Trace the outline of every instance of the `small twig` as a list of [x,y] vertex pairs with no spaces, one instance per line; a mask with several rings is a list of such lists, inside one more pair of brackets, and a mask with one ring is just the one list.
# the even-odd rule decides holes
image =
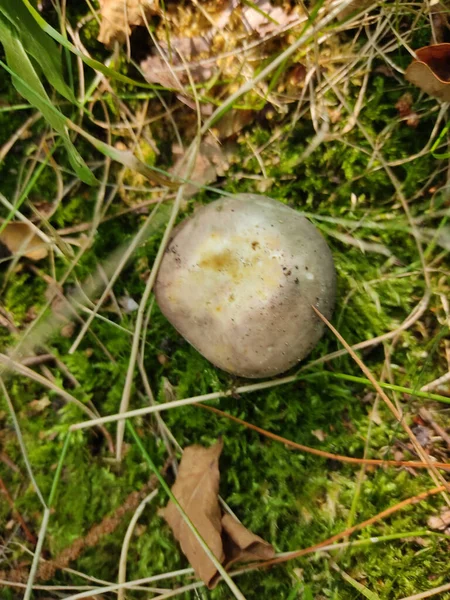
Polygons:
[[[209,411],[240,424],[259,433],[264,436],[296,449],[302,451],[329,459],[351,464],[379,466],[399,466],[415,468],[429,468],[425,463],[417,461],[402,461],[383,459],[371,459],[350,457],[332,453],[307,446],[297,443],[276,434],[270,432],[211,406],[196,403],[195,406]],[[435,462],[433,463],[437,468],[450,469],[450,463],[439,463]]]
[[431,382],[425,385],[421,388],[421,391],[430,391],[434,389],[438,388],[442,385],[450,382],[450,372],[447,372],[447,373]]
[[4,145],[0,149],[0,162],[2,162],[8,153],[14,145],[28,129],[34,125],[42,116],[41,112],[37,112],[32,115],[21,125]]
[[34,356],[26,357],[24,358],[20,361],[22,365],[29,367],[37,365],[39,365],[45,362],[54,360],[54,358],[55,358],[53,354],[47,353],[48,354],[43,354]]
[[0,452],[0,461],[4,463],[6,465],[16,473],[19,473],[20,471],[19,467],[17,466],[5,452]]
[[[131,492],[126,498],[122,505],[117,508],[113,514],[107,516],[99,523],[93,526],[85,536],[74,541],[71,545],[66,548],[54,559],[43,563],[40,568],[37,576],[39,580],[46,581],[52,578],[55,574],[57,570],[66,568],[72,561],[76,560],[85,549],[96,546],[103,536],[112,534],[121,523],[124,515],[138,506],[140,501],[151,491],[155,489],[157,482],[156,476],[151,476],[148,482],[143,486],[141,490]],[[171,462],[169,458],[165,463],[161,470],[162,475],[164,476]]]
[[[225,390],[157,404],[150,406],[132,410],[122,413],[110,415],[82,422],[76,423],[70,426],[71,431],[88,428],[101,424],[116,422],[130,418],[177,408],[202,402],[206,402],[240,394],[249,393],[279,386],[293,383],[300,380],[304,369],[310,364],[299,370],[298,374],[272,380],[264,381],[257,383],[245,385]],[[427,397],[438,400],[448,402],[447,398],[430,393]],[[388,386],[392,388],[391,384],[382,384],[381,387]],[[400,391],[406,391],[402,387]],[[344,350],[345,355],[348,350]],[[400,387],[396,385],[396,390]],[[411,389],[410,393],[414,393]]]
[[275,558],[256,565],[261,568],[283,563],[288,561],[316,551],[343,538],[349,537],[350,535],[367,527],[385,518],[406,507],[419,502],[429,497],[429,496],[438,494],[446,490],[446,486],[441,485],[428,490],[417,495],[404,500],[370,518],[351,527],[323,541],[304,549],[288,553],[284,556]]

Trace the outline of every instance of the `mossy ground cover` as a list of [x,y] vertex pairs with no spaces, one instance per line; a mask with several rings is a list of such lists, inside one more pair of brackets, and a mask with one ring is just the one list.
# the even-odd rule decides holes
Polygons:
[[[358,121],[347,132],[344,127],[357,102],[367,64],[365,56],[347,75],[345,104],[332,86],[305,106],[320,102],[325,113],[337,116],[327,139],[309,151],[317,135],[309,108],[301,118],[294,118],[296,102],[281,111],[269,103],[250,126],[235,135],[230,169],[209,188],[201,190],[184,205],[179,221],[198,204],[212,201],[221,193],[261,191],[309,215],[330,242],[338,274],[338,302],[333,322],[350,345],[396,330],[430,292],[425,312],[397,337],[363,349],[361,356],[376,378],[409,388],[413,393],[388,392],[413,428],[426,426],[417,415],[425,405],[444,428],[449,423],[446,404],[414,396],[415,391],[448,371],[448,248],[437,234],[447,227],[447,163],[424,151],[439,113],[439,103],[409,86],[399,73],[387,72],[382,54],[373,57]],[[222,437],[220,494],[247,527],[273,544],[277,552],[289,552],[313,545],[435,485],[426,469],[360,467],[300,452],[194,405],[163,411],[162,418],[179,445],[210,444]],[[450,576],[447,536],[428,531],[427,520],[444,506],[442,495],[434,495],[354,534],[343,549],[315,553],[263,570],[254,570],[235,579],[246,599],[398,599],[444,584]],[[304,370],[293,383],[220,399],[212,405],[255,425],[303,445],[346,456],[418,460],[409,439],[371,386],[346,380],[340,376],[361,376],[361,370],[347,354]],[[164,232],[165,212],[120,275],[110,296],[74,353],[68,352],[81,325],[77,320],[71,337],[54,331],[36,351],[40,355],[51,350],[58,360],[30,367],[87,405],[91,402],[102,416],[118,412],[129,362],[136,312],[116,313],[113,298],[130,297],[139,302]],[[127,433],[123,461],[117,464],[104,436],[97,428],[72,433],[42,551],[42,559],[50,562],[124,504],[131,493],[144,487],[152,472]],[[3,373],[5,384],[16,412],[33,473],[45,499],[49,495],[68,426],[87,418],[81,411],[29,377]],[[179,399],[237,387],[246,383],[216,369],[176,333],[154,303],[148,321],[143,365],[157,402],[167,402],[169,391]],[[96,266],[133,239],[151,209],[122,211],[159,194],[113,162],[106,176],[106,196],[123,176],[123,193],[114,195],[107,214],[115,217],[98,225],[94,236],[61,289],[67,295],[95,272]],[[0,343],[3,350],[14,348],[48,301],[50,279],[59,282],[74,259],[50,256],[37,264],[21,258],[10,272],[11,256],[1,262],[2,316]],[[56,569],[49,581],[38,580],[33,594],[35,598],[64,598],[75,592],[68,587],[92,584],[86,577],[115,583],[123,538],[133,512],[126,512],[113,532],[103,532],[93,546],[82,549],[66,569]],[[168,501],[162,490],[142,515],[128,551],[127,579],[133,580],[187,567],[185,560],[157,509]],[[38,535],[43,509],[26,473],[23,456],[5,403],[0,414],[1,479],[32,534]],[[1,194],[14,203],[42,159],[40,143],[52,143],[42,118],[9,151],[0,167]],[[18,524],[17,517],[4,495],[0,504],[2,580],[25,582],[34,548]],[[44,226],[49,232],[79,228],[93,220],[100,190],[76,182],[64,195]],[[48,207],[59,194],[57,172],[66,186],[75,181],[65,154],[58,148],[30,189],[21,212],[32,218],[31,206]],[[414,48],[428,43],[431,33],[429,15],[398,2],[398,13],[389,12],[393,29]],[[0,132],[4,144],[31,114],[31,109],[10,110],[23,102],[5,74],[1,82]],[[167,460],[167,449],[154,416],[133,418],[135,428],[158,468]],[[331,47],[356,54],[379,19],[387,18],[381,6],[368,26],[335,33]],[[164,118],[151,129],[160,156],[148,152],[144,159],[164,169],[170,168],[173,135]],[[132,86],[109,82],[133,113],[145,106],[147,116],[162,113],[159,99],[143,100]],[[98,24],[92,19],[81,29],[83,44],[100,61],[108,55],[95,40]],[[343,347],[329,331],[301,367]],[[116,101],[105,94],[103,107],[91,106],[97,121],[108,116],[116,125],[122,117]],[[412,108],[420,120],[415,128],[401,118],[395,105],[407,91],[412,97]],[[447,461],[448,447],[428,426],[427,452],[442,462]],[[108,133],[87,118],[83,125],[93,134],[112,144],[122,141],[120,130],[112,125]],[[78,148],[101,180],[104,159],[81,139]],[[137,370],[131,394],[131,408],[147,407],[149,399]],[[188,591],[179,598],[231,598],[231,592],[223,582],[214,591]],[[160,91],[181,124],[186,118],[173,91]],[[388,56],[401,70],[411,58],[402,45]],[[5,583],[1,589],[4,600],[22,597],[23,589]],[[89,10],[71,10],[66,18],[75,27]],[[413,223],[408,218],[390,174],[395,177],[408,204]],[[153,584],[171,589],[192,580],[186,577]],[[115,67],[137,78],[138,74],[123,58]],[[133,589],[127,598],[147,598],[159,595]],[[417,241],[422,244],[430,282],[425,278]],[[57,27],[59,18],[50,10],[44,16]],[[114,440],[116,424],[106,425]],[[414,236],[414,222],[424,234]],[[167,481],[174,481],[169,467]]]

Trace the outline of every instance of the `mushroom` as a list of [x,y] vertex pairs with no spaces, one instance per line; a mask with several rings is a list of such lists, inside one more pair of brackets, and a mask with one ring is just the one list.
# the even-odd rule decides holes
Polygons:
[[324,325],[312,309],[313,304],[326,318],[331,318],[335,301],[336,277],[332,256],[325,240],[314,226],[296,211],[273,199],[257,194],[239,194],[215,201],[201,208],[175,228],[162,261],[155,287],[156,300],[162,312],[183,337],[214,365],[233,374],[249,378],[257,378],[276,375],[289,369],[309,353],[323,334]]

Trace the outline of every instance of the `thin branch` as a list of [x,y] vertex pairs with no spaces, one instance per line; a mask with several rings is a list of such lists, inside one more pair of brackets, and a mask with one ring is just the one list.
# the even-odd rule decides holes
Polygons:
[[[429,468],[425,463],[417,461],[402,461],[383,459],[371,459],[350,457],[332,453],[296,443],[288,439],[263,429],[259,427],[213,407],[201,404],[194,404],[198,407],[212,412],[255,431],[264,436],[301,451],[316,455],[325,458],[335,460],[346,463],[361,465],[386,466],[400,466],[414,468]],[[450,470],[450,463],[443,463],[433,462],[434,467]]]

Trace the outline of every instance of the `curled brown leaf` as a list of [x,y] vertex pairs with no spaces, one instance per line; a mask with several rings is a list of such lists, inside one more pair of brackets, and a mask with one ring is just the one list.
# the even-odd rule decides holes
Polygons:
[[[197,445],[187,447],[184,451],[176,481],[172,488],[172,492],[184,511],[219,562],[226,568],[237,562],[272,558],[275,554],[272,546],[245,528],[242,524],[229,514],[222,515],[218,498],[220,473],[219,468],[219,459],[223,445],[220,441],[208,448]],[[190,529],[184,517],[174,502],[170,500],[162,514],[180,545],[182,550],[197,574],[211,590],[217,584],[219,577],[217,569],[202,548],[196,537]]]
[[[218,501],[219,481],[220,477],[218,461],[222,450],[222,442],[218,442],[209,448],[195,445],[186,448],[181,461],[176,481],[172,488],[172,492],[218,561],[223,562],[225,557],[221,537],[221,513]],[[183,552],[199,577],[208,584],[213,580],[216,574],[216,568],[203,550],[174,502],[170,501],[162,514],[169,525]]]
[[48,254],[48,249],[47,245],[34,231],[31,226],[23,222],[10,222],[5,225],[3,230],[0,234],[0,242],[14,255],[22,255],[32,260],[36,261],[45,258]]
[[428,94],[444,101],[450,101],[450,43],[443,43],[441,44],[436,44],[421,48],[415,52],[417,57],[408,67],[405,74],[405,78]]

